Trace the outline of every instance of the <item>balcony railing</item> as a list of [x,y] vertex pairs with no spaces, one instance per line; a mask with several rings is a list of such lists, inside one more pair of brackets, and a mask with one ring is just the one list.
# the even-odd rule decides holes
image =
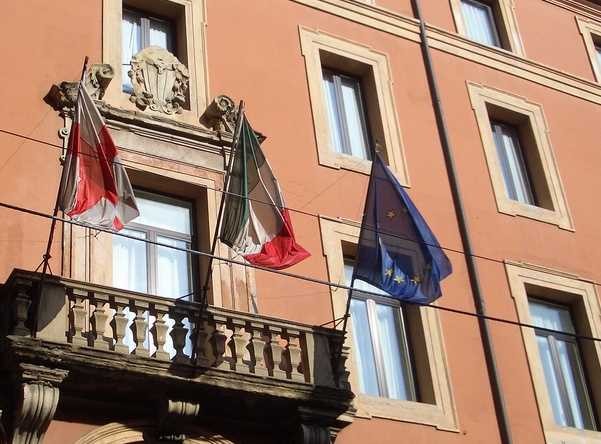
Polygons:
[[[29,336],[48,343],[67,344],[72,350],[89,349],[107,352],[116,359],[124,355],[139,357],[147,362],[168,363],[174,366],[214,369],[263,378],[274,382],[285,381],[304,385],[349,390],[348,375],[344,365],[347,355],[346,348],[340,353],[343,335],[339,330],[310,326],[264,316],[211,307],[199,313],[199,304],[176,301],[63,278],[47,277],[42,292],[38,292],[40,275],[15,269],[2,289],[3,296],[0,300],[0,332],[4,335]],[[196,356],[192,356],[193,343],[196,343]]]

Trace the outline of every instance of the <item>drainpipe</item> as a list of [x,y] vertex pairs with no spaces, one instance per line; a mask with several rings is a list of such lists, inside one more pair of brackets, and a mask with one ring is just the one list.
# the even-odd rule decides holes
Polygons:
[[428,41],[426,26],[421,14],[420,0],[412,0],[412,5],[415,17],[419,22],[421,46],[424,63],[436,118],[439,136],[443,152],[456,215],[466,261],[474,303],[478,317],[479,327],[489,376],[501,440],[503,444],[512,444],[509,422],[505,404],[490,331],[488,321],[482,317],[486,315],[485,302],[483,298],[477,268],[473,254],[471,241],[456,169],[448,130],[443,109]]

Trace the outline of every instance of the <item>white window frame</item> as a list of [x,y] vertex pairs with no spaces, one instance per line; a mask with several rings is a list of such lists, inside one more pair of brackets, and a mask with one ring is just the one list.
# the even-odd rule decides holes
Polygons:
[[[593,284],[580,278],[576,275],[532,264],[510,261],[506,261],[505,267],[511,295],[513,297],[519,322],[532,325],[533,323],[529,307],[529,297],[526,286],[530,285],[548,289],[562,295],[563,300],[557,300],[558,303],[570,305],[581,304],[584,318],[580,321],[586,323],[592,337],[601,337],[601,308],[599,297]],[[521,330],[540,416],[546,442],[554,444],[564,443],[569,444],[601,444],[601,432],[560,426],[555,421],[544,375],[534,329],[523,326]],[[601,343],[595,342],[591,347],[595,368],[593,374],[601,373]]]
[[[455,402],[451,385],[450,369],[447,361],[441,321],[437,310],[429,307],[419,307],[418,310],[425,340],[425,352],[428,369],[422,369],[428,372],[434,399],[431,403],[391,399],[360,394],[359,384],[356,378],[357,371],[352,346],[352,337],[347,334],[347,344],[351,349],[348,365],[350,372],[350,382],[356,395],[354,405],[357,410],[357,416],[364,418],[376,417],[433,426],[439,429],[454,432],[460,432]],[[357,244],[359,235],[360,223],[330,218],[322,216],[319,218],[323,248],[328,270],[328,277],[331,282],[345,282],[342,243]],[[345,314],[348,293],[333,287],[330,291],[335,319],[341,317]],[[352,332],[352,319],[347,331]]]
[[[508,48],[498,47],[492,47],[488,45],[483,46],[504,51],[509,51],[522,57],[526,56],[523,44],[520,35],[517,19],[515,12],[515,0],[490,0],[496,2],[498,10],[494,21],[500,41],[501,45],[508,45]],[[462,13],[461,0],[449,0],[456,28],[458,33],[471,41],[467,36],[466,25]],[[507,42],[503,42],[501,35],[501,27],[503,31],[503,34],[507,36]],[[488,2],[478,1],[481,3],[490,3]],[[481,45],[475,41],[475,44]]]
[[[198,116],[202,114],[210,101],[209,94],[206,35],[206,0],[164,0],[178,7],[182,7],[184,16],[182,22],[185,28],[180,31],[185,33],[187,67],[190,75],[189,87],[190,109],[186,109],[180,114],[172,114],[169,118],[198,126]],[[109,63],[114,69],[114,79],[109,85],[103,98],[104,101],[118,108],[139,112],[135,104],[129,100],[129,94],[121,90],[123,82],[121,65],[122,61],[121,51],[122,43],[122,20],[123,0],[103,0],[102,45],[102,55],[103,63]],[[153,16],[152,2],[148,2],[149,7],[148,14]]]
[[321,50],[354,63],[358,62],[371,70],[375,87],[374,93],[378,104],[379,116],[372,116],[380,119],[383,131],[383,141],[378,141],[381,146],[375,147],[385,152],[389,165],[403,186],[409,186],[409,179],[398,116],[394,102],[393,84],[388,56],[367,46],[317,30],[299,26],[301,50],[306,66],[310,100],[315,131],[318,159],[321,165],[339,169],[346,169],[366,174],[371,171],[371,161],[338,153],[332,148],[325,91],[323,84]]
[[588,56],[595,79],[599,83],[601,83],[601,59],[597,52],[597,48],[600,47],[601,37],[601,23],[577,17],[576,16],[576,21],[584,42],[586,51]]
[[[549,130],[542,106],[515,95],[468,81],[467,86],[470,99],[480,134],[480,139],[484,152],[495,198],[499,212],[514,216],[521,216],[555,225],[563,229],[574,231],[574,227],[567,203],[564,189],[549,136]],[[503,109],[527,119],[532,132],[534,148],[538,150],[538,156],[540,160],[540,166],[547,188],[552,209],[527,204],[510,199],[505,189],[505,185],[499,158],[491,126],[491,117],[488,110],[487,105],[491,105]]]

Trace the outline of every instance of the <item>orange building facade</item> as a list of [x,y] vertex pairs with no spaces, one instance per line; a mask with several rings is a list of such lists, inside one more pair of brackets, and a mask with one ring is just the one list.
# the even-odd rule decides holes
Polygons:
[[[135,443],[139,442],[300,443],[601,443],[601,341],[600,283],[601,240],[594,194],[601,186],[598,126],[601,115],[601,3],[583,0],[72,0],[32,1],[3,3],[0,20],[7,66],[0,75],[0,172],[4,181],[0,194],[0,352],[0,443]],[[397,302],[359,291],[353,301],[346,340],[336,323],[345,313],[348,291],[315,281],[348,284],[357,244],[373,149],[382,155],[431,227],[454,268],[434,305],[493,318],[488,320],[434,307],[400,306]],[[262,145],[290,209],[297,240],[312,256],[287,270],[297,277],[248,268],[226,245],[218,245],[210,279],[209,308],[202,311],[197,302],[207,273],[208,257],[162,247],[157,242],[210,253],[239,100],[255,130],[266,137]],[[84,80],[111,132],[142,208],[142,218],[125,228],[129,238],[58,221],[47,278],[35,272],[44,252],[61,172],[59,159],[66,147],[76,83],[85,55],[92,66]]]

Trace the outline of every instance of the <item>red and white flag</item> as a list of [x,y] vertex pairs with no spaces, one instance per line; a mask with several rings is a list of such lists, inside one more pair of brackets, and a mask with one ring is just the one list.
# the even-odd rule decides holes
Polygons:
[[60,208],[72,219],[96,226],[118,230],[122,229],[128,222],[137,217],[139,213],[129,179],[123,166],[120,162],[117,150],[105,124],[91,97],[80,81],[74,118],[71,130],[61,186]]

